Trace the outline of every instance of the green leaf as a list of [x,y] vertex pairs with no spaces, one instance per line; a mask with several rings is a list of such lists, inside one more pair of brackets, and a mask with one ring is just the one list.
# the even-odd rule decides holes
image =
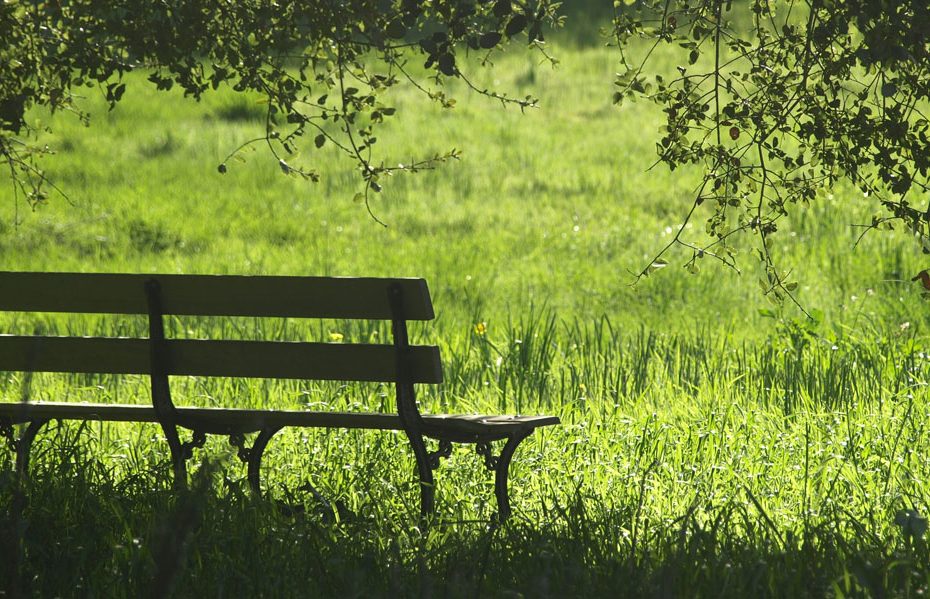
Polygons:
[[515,14],[506,27],[505,32],[508,37],[512,37],[520,33],[526,28],[527,22],[527,18],[521,14]]
[[387,27],[385,31],[388,37],[395,39],[400,39],[405,36],[407,32],[407,28],[400,19],[398,19],[391,22]]
[[494,16],[502,19],[511,13],[512,7],[510,0],[498,0],[495,4],[493,8],[493,12]]
[[479,38],[479,44],[481,48],[488,49],[492,49],[501,41],[502,37],[501,33],[492,31],[484,34]]
[[440,56],[438,60],[438,67],[439,71],[448,76],[455,76],[455,57],[450,53],[445,53]]
[[645,269],[645,273],[647,276],[660,269],[665,267],[669,264],[666,260],[659,258],[652,263]]

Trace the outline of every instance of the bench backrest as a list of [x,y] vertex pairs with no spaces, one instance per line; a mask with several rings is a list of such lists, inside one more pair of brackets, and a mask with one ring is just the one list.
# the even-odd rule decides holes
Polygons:
[[[157,366],[152,356],[152,339],[139,338],[68,337],[0,335],[0,371],[26,371],[255,377],[386,382],[437,383],[442,381],[441,362],[437,346],[407,346],[405,320],[431,320],[434,315],[427,285],[423,279],[257,276],[170,275],[125,274],[0,272],[0,311],[145,314],[161,328],[161,315],[285,317],[392,320],[395,345],[176,339],[159,340],[160,362]],[[154,310],[150,290],[154,285],[157,295]]]

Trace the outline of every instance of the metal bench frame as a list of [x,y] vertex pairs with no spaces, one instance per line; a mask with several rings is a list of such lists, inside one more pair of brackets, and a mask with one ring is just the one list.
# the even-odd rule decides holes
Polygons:
[[[517,446],[538,427],[560,423],[555,416],[421,415],[416,401],[415,384],[425,379],[414,375],[413,351],[425,348],[410,346],[402,282],[411,280],[393,279],[377,280],[387,291],[392,333],[394,376],[389,379],[395,385],[397,414],[315,412],[177,407],[172,400],[169,378],[173,351],[165,334],[162,284],[163,274],[144,277],[144,291],[149,327],[147,373],[150,377],[152,406],[50,402],[28,403],[0,403],[0,436],[5,437],[15,453],[16,470],[23,478],[28,475],[30,448],[37,433],[51,419],[158,422],[167,440],[176,482],[187,484],[187,462],[195,448],[204,446],[208,433],[226,435],[237,450],[237,457],[247,465],[248,481],[253,492],[261,496],[260,468],[263,454],[271,438],[285,426],[332,427],[403,430],[413,450],[420,491],[421,516],[425,518],[434,512],[434,472],[442,458],[450,456],[453,443],[474,444],[487,469],[494,473],[499,522],[511,516],[508,486],[509,467]],[[34,364],[35,356],[29,338],[55,342],[79,338],[17,337],[0,334],[0,370],[83,372],[108,372],[83,365],[80,370]],[[4,304],[3,289],[19,280],[40,281],[40,288],[49,284],[46,278],[85,282],[92,277],[130,277],[138,280],[140,275],[78,275],[66,273],[0,273],[0,310],[23,309],[15,301]],[[38,301],[39,310],[32,307],[23,311],[51,311],[106,312],[105,308],[86,309],[94,302],[73,308],[60,298],[48,306]],[[432,309],[424,281],[412,280],[421,283],[429,313],[417,319],[432,319]],[[441,381],[438,348],[426,348],[434,350],[438,381],[425,377],[427,383]],[[505,441],[498,456],[492,453],[491,442]],[[182,441],[179,431],[182,427],[193,431],[190,440]],[[245,444],[245,433],[258,432],[250,447]],[[425,438],[438,440],[438,449],[429,451]],[[25,425],[18,437],[13,426],[19,424]],[[263,277],[249,277],[260,287]],[[185,275],[167,275],[177,281]],[[252,376],[275,376],[252,372]]]

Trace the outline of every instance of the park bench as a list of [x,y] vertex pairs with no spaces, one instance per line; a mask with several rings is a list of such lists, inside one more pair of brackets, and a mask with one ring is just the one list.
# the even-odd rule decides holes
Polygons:
[[[410,345],[406,321],[426,321],[435,317],[426,281],[420,279],[254,276],[232,276],[0,272],[0,311],[148,315],[149,336],[134,338],[0,334],[0,371],[131,374],[149,375],[152,405],[58,402],[0,402],[0,431],[14,449],[16,470],[26,476],[31,443],[39,429],[50,420],[154,422],[160,425],[167,440],[176,482],[187,483],[186,464],[194,447],[202,447],[208,434],[228,436],[247,468],[249,485],[259,495],[262,453],[273,436],[284,427],[403,430],[412,447],[419,479],[421,515],[433,512],[434,496],[433,470],[451,453],[453,443],[474,444],[489,470],[494,471],[499,520],[509,517],[508,470],[515,448],[538,427],[560,423],[552,416],[421,415],[415,398],[415,384],[439,384],[442,380],[440,354],[436,346]],[[393,383],[396,393],[396,413],[356,413],[263,409],[186,407],[173,404],[169,376],[233,377],[355,381]],[[383,320],[391,321],[392,344],[368,344],[166,338],[163,316],[276,317]],[[498,456],[492,453],[491,442],[504,441]],[[179,430],[191,430],[191,439],[183,442]],[[246,447],[245,434],[258,433],[251,445]],[[430,452],[426,439],[438,441],[438,448]]]

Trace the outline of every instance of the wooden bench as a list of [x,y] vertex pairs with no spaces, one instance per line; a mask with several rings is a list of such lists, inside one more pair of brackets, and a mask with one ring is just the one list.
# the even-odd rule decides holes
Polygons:
[[[516,446],[538,427],[560,423],[554,416],[421,415],[415,397],[415,384],[436,384],[442,381],[440,354],[436,346],[414,346],[408,342],[407,321],[433,319],[434,313],[426,282],[421,279],[108,274],[0,272],[0,311],[148,315],[148,338],[0,335],[0,371],[133,374],[149,375],[152,405],[49,402],[0,402],[0,431],[16,452],[16,469],[23,475],[27,474],[30,446],[38,430],[50,420],[158,422],[167,440],[176,481],[186,483],[186,463],[194,447],[202,447],[208,434],[227,435],[248,467],[248,480],[253,491],[260,494],[260,465],[263,452],[273,435],[284,427],[324,427],[360,429],[404,430],[413,450],[420,487],[422,516],[432,513],[434,502],[433,470],[451,453],[452,443],[473,443],[494,475],[499,520],[509,517],[508,470]],[[285,410],[184,407],[173,404],[169,376],[242,377],[383,382],[395,384],[397,413],[352,413]],[[274,317],[391,320],[392,344],[359,344],[166,338],[163,315]],[[505,441],[499,455],[492,455],[491,442]],[[180,429],[193,431],[190,441],[181,441]],[[249,448],[243,439],[246,433],[258,433]],[[428,451],[426,438],[438,440],[438,449]],[[22,424],[18,437],[13,425]]]

